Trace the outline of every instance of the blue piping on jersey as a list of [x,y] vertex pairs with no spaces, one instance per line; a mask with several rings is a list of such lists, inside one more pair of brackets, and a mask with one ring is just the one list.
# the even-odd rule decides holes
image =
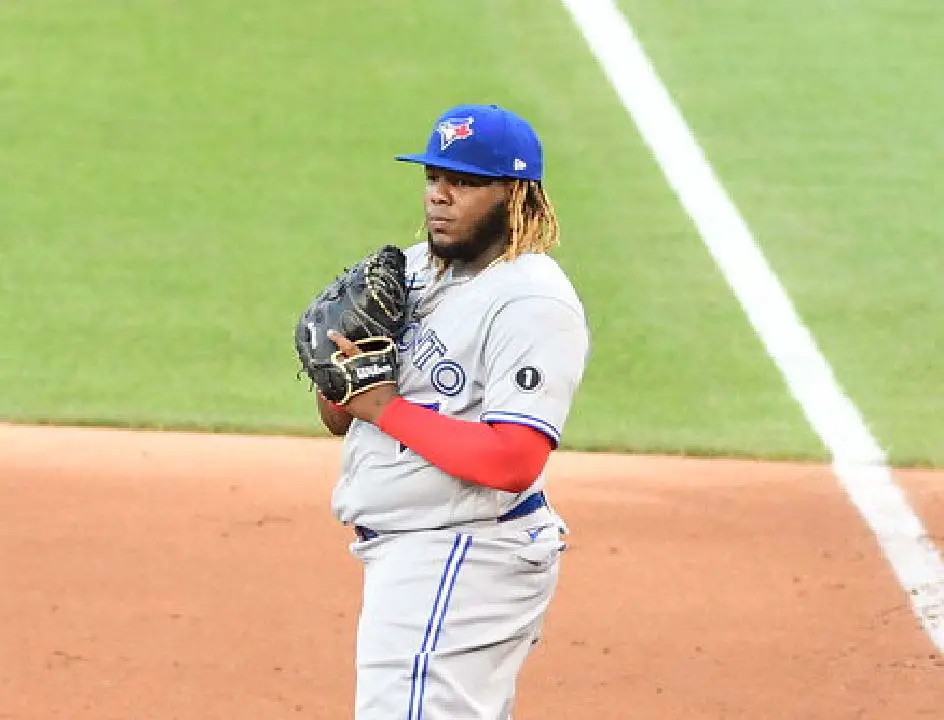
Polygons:
[[480,419],[485,422],[503,422],[513,424],[518,424],[528,426],[538,430],[549,436],[557,446],[560,442],[561,434],[555,427],[543,419],[521,413],[506,411],[487,411],[480,416]]
[[[408,720],[421,720],[424,694],[430,654],[436,648],[460,568],[472,543],[472,536],[457,534],[442,575],[420,652],[414,658],[412,677]],[[440,601],[443,591],[448,583],[446,593],[440,609]],[[434,623],[437,627],[430,643],[430,637]],[[456,554],[461,545],[462,549],[456,559]],[[421,681],[417,694],[417,680]]]

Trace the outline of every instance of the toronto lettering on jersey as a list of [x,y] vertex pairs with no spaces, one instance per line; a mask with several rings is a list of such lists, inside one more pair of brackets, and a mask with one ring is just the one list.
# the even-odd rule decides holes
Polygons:
[[424,371],[429,367],[430,382],[439,393],[448,396],[458,395],[466,385],[466,371],[457,361],[448,358],[448,348],[432,328],[422,328],[420,324],[415,322],[407,325],[398,340],[398,347],[401,353],[411,355],[411,362],[419,371]]

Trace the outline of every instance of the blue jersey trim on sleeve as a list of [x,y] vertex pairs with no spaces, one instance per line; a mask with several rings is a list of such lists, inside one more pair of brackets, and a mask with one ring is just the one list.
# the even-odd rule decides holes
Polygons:
[[559,445],[561,437],[560,431],[548,422],[540,418],[521,413],[506,411],[487,411],[480,416],[483,422],[489,422],[516,424],[527,426],[540,431],[549,437],[553,442],[555,446]]

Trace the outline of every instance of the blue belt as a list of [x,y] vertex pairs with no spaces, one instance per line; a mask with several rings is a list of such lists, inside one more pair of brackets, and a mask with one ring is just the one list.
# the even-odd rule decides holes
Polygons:
[[498,518],[498,522],[504,522],[523,517],[529,515],[541,508],[548,506],[544,492],[541,491],[531,495],[514,507],[508,512]]
[[[529,496],[509,511],[497,518],[497,522],[505,522],[527,516],[541,508],[547,506],[546,494],[542,491]],[[378,537],[379,533],[369,528],[355,524],[354,531],[359,540],[364,541],[370,540]]]

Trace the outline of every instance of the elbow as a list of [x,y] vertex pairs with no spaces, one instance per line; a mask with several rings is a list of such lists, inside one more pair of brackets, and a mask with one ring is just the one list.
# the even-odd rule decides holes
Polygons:
[[[513,426],[501,426],[500,433],[504,433],[506,441],[500,452],[496,453],[493,465],[497,481],[495,487],[516,494],[523,492],[531,487],[540,476],[546,464],[553,445],[546,436],[528,428],[520,428]],[[515,438],[508,437],[508,433],[515,433]]]
[[533,485],[535,479],[529,479],[510,485],[510,492],[515,494],[519,494],[525,491]]
[[522,493],[533,485],[539,474],[524,473],[520,472],[511,472],[503,479],[502,488],[513,493]]
[[534,458],[506,455],[503,462],[498,463],[499,470],[496,486],[505,491],[517,494],[523,492],[532,486],[543,470],[545,457],[538,465]]
[[476,455],[476,464],[463,472],[456,472],[454,476],[469,483],[507,492],[517,494],[527,490],[535,481],[540,473],[540,468],[536,471],[532,468],[526,467],[521,463],[520,459],[507,452],[500,453],[480,453]]

